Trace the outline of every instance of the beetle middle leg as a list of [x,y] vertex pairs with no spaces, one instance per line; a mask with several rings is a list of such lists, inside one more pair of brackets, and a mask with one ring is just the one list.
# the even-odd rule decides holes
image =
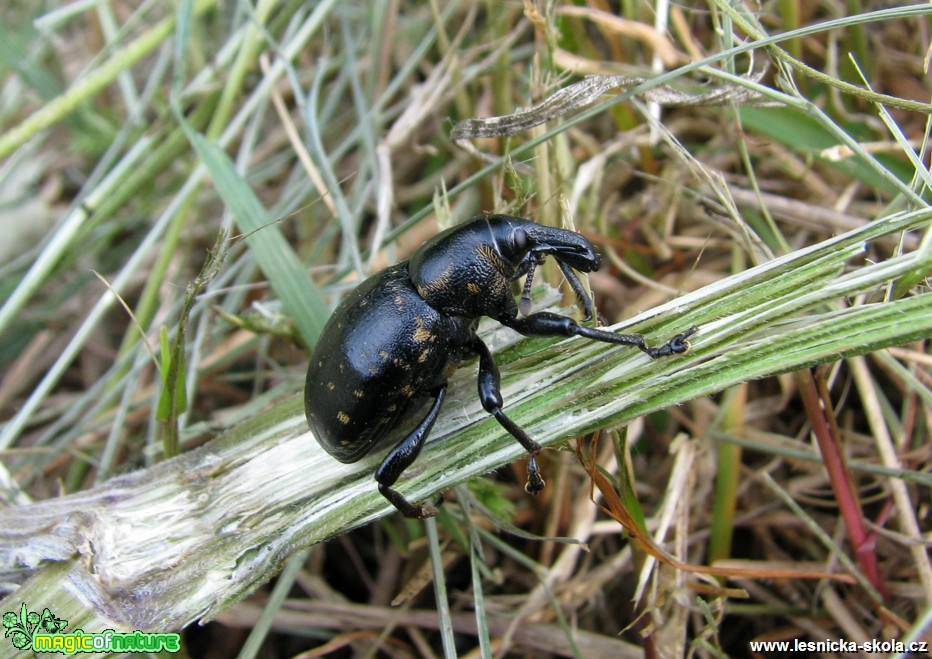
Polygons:
[[685,332],[678,334],[666,343],[657,347],[647,347],[643,336],[638,334],[618,334],[609,331],[581,326],[571,318],[548,312],[538,312],[523,318],[506,318],[499,322],[525,335],[550,336],[578,336],[613,344],[634,346],[653,358],[685,353],[689,350],[688,337],[698,330],[695,326]]
[[426,503],[413,504],[391,487],[405,470],[414,462],[423,447],[424,443],[438,416],[446,391],[446,384],[437,391],[435,399],[426,415],[416,428],[397,444],[384,459],[375,473],[375,477],[380,493],[392,503],[405,517],[425,519],[438,513],[436,506]]
[[479,357],[478,392],[482,407],[496,419],[530,454],[528,465],[528,478],[524,489],[534,496],[544,489],[545,482],[540,473],[536,458],[543,448],[528,435],[524,430],[505,415],[502,410],[503,402],[500,386],[500,374],[497,366],[487,346],[479,338],[475,336],[471,348]]

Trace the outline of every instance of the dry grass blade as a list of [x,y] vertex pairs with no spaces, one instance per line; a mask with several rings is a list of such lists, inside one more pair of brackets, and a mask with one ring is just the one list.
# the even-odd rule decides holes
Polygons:
[[[832,574],[821,571],[801,570],[790,568],[777,569],[773,568],[725,567],[696,565],[682,562],[673,556],[663,547],[657,544],[651,535],[644,530],[623,503],[614,485],[602,472],[599,466],[591,457],[594,449],[590,446],[585,453],[581,441],[576,444],[577,458],[591,480],[592,486],[597,489],[605,503],[600,505],[591,493],[589,498],[608,516],[618,522],[637,544],[640,550],[664,564],[682,571],[720,577],[739,578],[783,579],[826,579],[851,584],[856,582],[851,576],[843,574]],[[597,436],[593,435],[589,441],[595,441]]]

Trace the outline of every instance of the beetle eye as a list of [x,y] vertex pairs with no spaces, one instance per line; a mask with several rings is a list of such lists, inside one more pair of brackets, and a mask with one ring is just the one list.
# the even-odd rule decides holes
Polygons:
[[515,255],[523,255],[528,250],[529,244],[529,239],[528,235],[524,229],[518,228],[512,233],[512,244]]

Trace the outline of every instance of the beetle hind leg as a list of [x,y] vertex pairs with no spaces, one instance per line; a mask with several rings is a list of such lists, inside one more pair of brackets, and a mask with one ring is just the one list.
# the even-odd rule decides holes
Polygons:
[[[446,386],[439,389],[431,407],[422,421],[390,451],[377,470],[375,476],[380,493],[394,505],[405,517],[425,519],[438,513],[437,506],[427,503],[413,504],[391,487],[405,470],[414,462],[423,447],[424,443],[438,416],[446,391]],[[438,506],[442,501],[442,497],[436,502]]]
[[386,485],[379,483],[378,487],[379,491],[405,517],[417,519],[426,519],[437,515],[439,511],[438,507],[442,501],[437,500],[437,505],[425,502],[413,504],[401,494],[397,491]]

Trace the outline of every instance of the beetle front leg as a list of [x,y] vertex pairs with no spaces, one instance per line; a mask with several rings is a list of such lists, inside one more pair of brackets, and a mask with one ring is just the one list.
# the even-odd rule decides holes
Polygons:
[[584,307],[584,321],[589,321],[595,319],[595,312],[594,303],[577,275],[569,265],[558,259],[557,262],[566,279],[580,304]]
[[539,312],[523,318],[506,318],[499,322],[525,335],[550,336],[578,336],[613,344],[634,346],[653,358],[685,353],[689,350],[688,337],[698,330],[695,326],[685,332],[678,334],[666,343],[658,347],[647,346],[642,335],[636,334],[617,334],[609,331],[586,327],[578,324],[571,318],[548,312]]
[[446,385],[437,391],[435,400],[424,418],[415,429],[397,444],[381,463],[375,474],[375,479],[378,483],[380,493],[392,503],[405,517],[425,519],[438,513],[437,507],[427,503],[413,504],[391,487],[405,470],[414,462],[422,448],[425,440],[437,419],[446,391]]
[[543,448],[528,435],[524,430],[505,415],[502,410],[503,402],[500,387],[500,373],[488,348],[477,336],[472,345],[472,349],[479,357],[478,392],[482,407],[496,419],[530,454],[528,465],[528,477],[525,488],[528,493],[535,495],[544,489],[545,482],[540,473],[536,458]]

